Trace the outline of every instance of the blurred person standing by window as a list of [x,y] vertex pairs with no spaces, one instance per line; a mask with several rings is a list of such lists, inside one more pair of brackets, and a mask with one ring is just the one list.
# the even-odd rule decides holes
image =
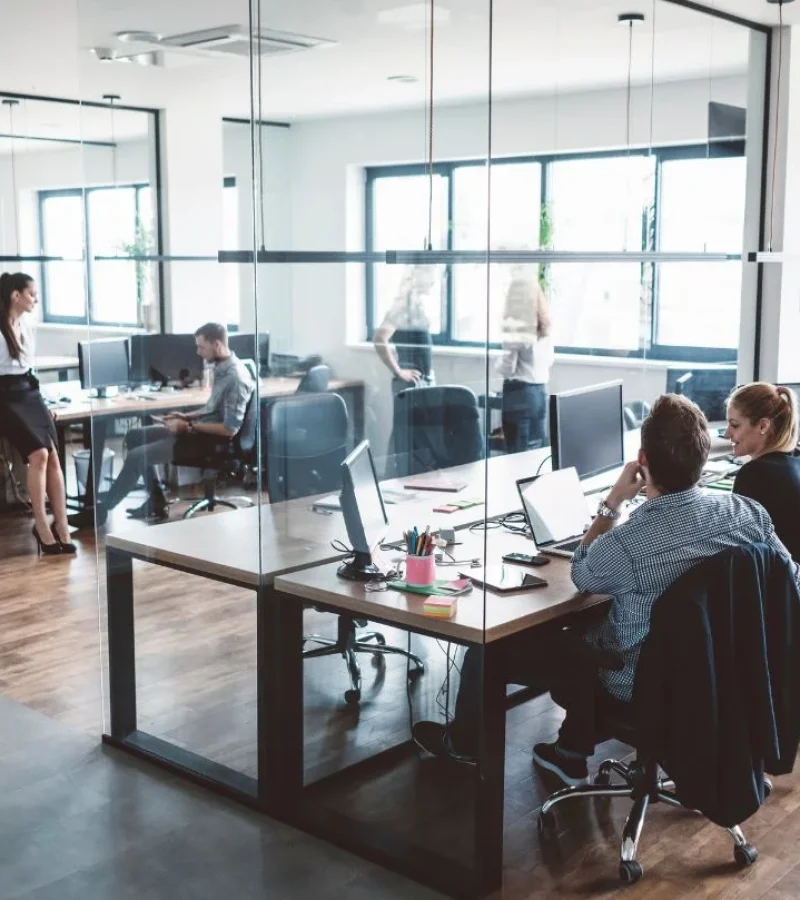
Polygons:
[[546,440],[547,384],[554,359],[554,347],[549,305],[532,266],[517,266],[512,269],[511,279],[506,295],[502,327],[503,354],[498,363],[497,370],[503,377],[502,427],[507,452],[514,453],[543,446]]

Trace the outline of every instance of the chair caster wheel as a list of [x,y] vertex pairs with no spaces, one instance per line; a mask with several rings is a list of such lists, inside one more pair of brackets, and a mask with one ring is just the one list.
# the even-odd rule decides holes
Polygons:
[[773,788],[773,784],[770,780],[765,778],[764,781],[764,798],[766,799],[771,793]]
[[350,689],[345,692],[344,697],[346,703],[352,705],[359,704],[361,696],[361,691],[356,689]]
[[384,636],[382,634],[378,634],[376,637],[376,643],[381,646],[385,646],[386,644],[386,640]]
[[734,850],[734,858],[737,865],[741,868],[746,868],[755,863],[758,858],[758,850],[752,845],[748,843],[741,846],[736,846]]
[[624,884],[631,885],[636,883],[642,879],[644,872],[641,864],[635,861],[622,861],[619,866],[619,875],[620,879]]
[[424,667],[417,667],[415,666],[409,670],[408,675],[409,678],[416,678],[422,675],[425,671]]
[[595,777],[593,782],[595,786],[606,787],[610,786],[611,782],[610,773],[599,772]]
[[552,813],[540,813],[537,822],[537,828],[539,836],[542,841],[547,842],[554,840],[556,836],[556,826],[554,817]]

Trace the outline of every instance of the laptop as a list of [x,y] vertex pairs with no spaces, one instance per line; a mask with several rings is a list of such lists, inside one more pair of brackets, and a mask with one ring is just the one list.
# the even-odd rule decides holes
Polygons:
[[570,559],[581,542],[584,534],[591,522],[589,509],[575,466],[518,480],[517,485],[527,523],[539,552]]

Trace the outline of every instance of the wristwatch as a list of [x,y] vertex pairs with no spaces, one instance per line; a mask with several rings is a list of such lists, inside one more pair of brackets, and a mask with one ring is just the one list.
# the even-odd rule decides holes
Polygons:
[[597,511],[598,516],[612,520],[616,520],[620,518],[621,514],[619,510],[613,509],[607,505],[605,499],[601,499]]

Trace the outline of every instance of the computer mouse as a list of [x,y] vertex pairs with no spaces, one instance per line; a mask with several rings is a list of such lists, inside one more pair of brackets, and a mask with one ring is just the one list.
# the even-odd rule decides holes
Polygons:
[[71,398],[67,396],[63,396],[58,398],[58,402],[62,403],[66,403],[68,404],[72,402]]

